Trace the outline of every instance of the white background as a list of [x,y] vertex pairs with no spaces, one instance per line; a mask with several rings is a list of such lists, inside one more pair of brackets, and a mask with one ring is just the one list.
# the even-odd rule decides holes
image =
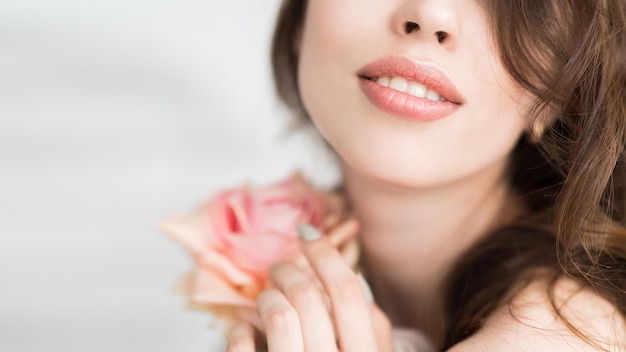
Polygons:
[[171,213],[189,212],[216,190],[248,181],[259,185],[280,180],[299,167],[320,184],[329,184],[336,176],[326,156],[302,134],[287,138],[288,112],[275,100],[269,72],[268,43],[279,0],[3,0],[0,4],[0,351],[15,352],[38,351],[118,351],[221,351],[221,331],[210,328],[211,319],[205,314],[188,311],[183,298],[173,295],[170,290],[192,264],[180,247],[157,231],[158,220]]

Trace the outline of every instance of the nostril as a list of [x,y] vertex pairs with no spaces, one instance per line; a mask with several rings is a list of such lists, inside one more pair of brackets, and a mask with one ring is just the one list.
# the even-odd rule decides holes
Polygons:
[[405,25],[405,30],[408,34],[414,31],[415,30],[419,30],[420,28],[419,24],[418,24],[414,22],[407,22]]
[[447,38],[448,34],[446,32],[442,31],[438,31],[437,33],[436,31],[436,35],[439,43],[441,43]]

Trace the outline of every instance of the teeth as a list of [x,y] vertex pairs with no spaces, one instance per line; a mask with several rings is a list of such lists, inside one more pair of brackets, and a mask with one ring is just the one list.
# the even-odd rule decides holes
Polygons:
[[408,85],[408,81],[402,78],[396,77],[394,77],[390,80],[389,87],[390,88],[403,92],[407,92]]
[[376,81],[379,85],[383,86],[388,87],[390,82],[390,78],[388,77],[381,77],[376,80]]
[[408,94],[419,97],[424,98],[427,96],[428,91],[426,87],[420,84],[412,82],[409,86]]
[[376,83],[382,86],[391,88],[398,91],[417,97],[439,102],[446,102],[446,100],[433,90],[428,89],[423,85],[413,81],[410,81],[400,77],[380,77],[375,79]]

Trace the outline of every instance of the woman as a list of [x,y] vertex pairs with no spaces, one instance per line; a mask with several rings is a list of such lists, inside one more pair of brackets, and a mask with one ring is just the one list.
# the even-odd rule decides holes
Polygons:
[[[323,237],[304,225],[301,229],[303,250],[325,288],[321,290],[289,262],[274,265],[271,276],[277,288],[263,293],[258,300],[269,351],[392,351],[391,325],[421,330],[438,349],[463,352],[515,350],[567,351],[626,350],[626,203],[624,146],[626,132],[626,2],[619,0],[345,0],[285,0],[274,39],[273,60],[279,93],[289,106],[311,120],[340,158],[345,192],[360,223],[358,231],[363,251],[363,268],[377,303],[370,304],[357,278]],[[228,351],[254,351],[253,330],[241,324],[230,334]]]

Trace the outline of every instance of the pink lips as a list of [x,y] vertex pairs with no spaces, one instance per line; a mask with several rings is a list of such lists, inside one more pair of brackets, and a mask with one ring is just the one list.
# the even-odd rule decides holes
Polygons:
[[[433,121],[448,116],[457,110],[464,100],[448,77],[440,69],[433,65],[418,63],[404,57],[387,57],[367,65],[358,72],[360,86],[367,98],[379,109],[405,119],[422,122]],[[373,80],[380,77],[399,77],[419,83],[436,92],[447,101],[434,101],[418,97],[378,84]]]

